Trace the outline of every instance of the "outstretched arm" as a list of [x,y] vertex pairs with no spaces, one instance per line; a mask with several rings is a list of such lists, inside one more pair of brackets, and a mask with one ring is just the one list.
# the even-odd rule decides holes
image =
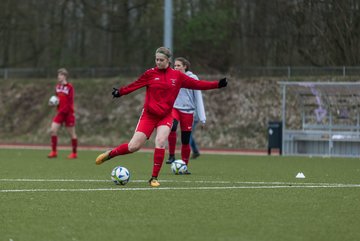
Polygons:
[[222,88],[227,86],[227,80],[228,79],[224,78],[218,81],[212,81],[200,80],[196,80],[184,74],[182,76],[183,79],[181,88],[184,88],[200,90],[206,90],[211,89]]
[[112,93],[113,97],[113,98],[117,98],[123,95],[126,95],[134,91],[147,85],[148,83],[148,79],[147,72],[145,72],[140,78],[133,82],[125,86],[118,88],[120,89],[114,88],[113,89]]

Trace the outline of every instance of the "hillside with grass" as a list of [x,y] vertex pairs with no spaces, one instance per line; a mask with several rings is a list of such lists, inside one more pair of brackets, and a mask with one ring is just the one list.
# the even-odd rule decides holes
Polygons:
[[[245,79],[231,78],[227,89],[203,91],[207,120],[206,128],[202,130],[199,125],[195,136],[201,148],[230,148],[263,149],[267,148],[267,122],[281,119],[279,79],[260,78],[254,79]],[[145,89],[139,90],[115,100],[111,95],[112,88],[129,83],[135,78],[113,78],[111,79],[70,79],[75,88],[75,103],[77,124],[76,128],[80,145],[92,145],[113,146],[129,139],[133,133],[142,108]],[[11,143],[49,144],[49,131],[52,118],[56,112],[55,108],[47,105],[48,99],[54,92],[56,81],[55,79],[20,79],[0,80],[0,143]],[[59,136],[59,144],[69,144],[69,139],[65,130],[61,128]],[[153,146],[153,135],[147,145]]]

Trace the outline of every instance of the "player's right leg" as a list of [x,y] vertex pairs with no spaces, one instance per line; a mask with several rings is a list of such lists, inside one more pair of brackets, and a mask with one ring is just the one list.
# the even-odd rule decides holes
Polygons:
[[132,153],[140,149],[144,144],[149,137],[150,137],[155,126],[155,122],[150,119],[147,114],[143,111],[138,122],[135,132],[132,138],[129,143],[124,143],[120,145],[112,150],[107,151],[99,155],[96,159],[96,165],[99,165],[108,160],[116,156],[121,155]]
[[119,155],[124,155],[138,151],[144,144],[146,142],[147,138],[145,134],[141,132],[135,132],[132,138],[129,143],[124,143],[115,148],[111,150],[109,150],[99,155],[96,159],[96,165],[99,165],[112,158]]
[[168,138],[168,142],[169,156],[168,161],[167,159],[166,164],[171,164],[174,160],[175,162],[175,153],[177,138],[177,129],[178,121],[175,119],[174,118],[172,128]]
[[112,150],[109,150],[105,152],[100,154],[96,159],[96,165],[99,165],[110,159],[111,159],[109,155],[111,151]]
[[56,158],[57,156],[57,141],[58,143],[57,133],[61,125],[61,124],[58,123],[53,121],[51,125],[51,131],[50,129],[51,137],[51,151],[48,155],[48,158]]

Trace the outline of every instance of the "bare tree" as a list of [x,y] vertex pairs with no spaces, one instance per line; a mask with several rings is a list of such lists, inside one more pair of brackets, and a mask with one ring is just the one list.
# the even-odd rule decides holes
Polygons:
[[[359,8],[360,0],[346,0],[342,1],[330,0],[276,0],[272,1],[256,0],[174,0],[174,55],[188,57],[200,71],[215,72],[226,72],[239,66],[312,65],[316,66],[333,65],[359,65],[360,55],[360,13]],[[153,50],[163,44],[163,18],[163,0],[65,0],[53,1],[50,5],[47,0],[2,0],[0,4],[0,67],[47,67],[51,68],[60,66],[83,67],[114,67],[141,68],[153,66]]]

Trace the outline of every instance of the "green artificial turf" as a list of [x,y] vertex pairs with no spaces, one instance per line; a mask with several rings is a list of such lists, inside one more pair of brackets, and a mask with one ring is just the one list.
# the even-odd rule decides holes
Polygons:
[[[172,175],[169,165],[164,164],[159,180],[161,184],[160,188],[149,188],[147,181],[151,177],[152,161],[152,153],[137,153],[130,155],[117,157],[99,166],[95,166],[95,159],[100,151],[80,151],[78,160],[65,159],[69,151],[60,151],[58,159],[46,159],[47,150],[0,149],[0,240],[27,241],[43,241],[82,240],[86,241],[139,240],[169,241],[174,240],[200,241],[225,240],[290,241],[307,240],[325,241],[340,240],[360,240],[360,174],[360,160],[353,158],[341,158],[215,155],[203,155],[198,159],[192,160],[189,169],[193,175]],[[126,186],[117,186],[110,181],[110,172],[117,164],[127,167],[131,173],[131,180]],[[301,179],[294,178],[298,172],[303,172],[307,178]]]

